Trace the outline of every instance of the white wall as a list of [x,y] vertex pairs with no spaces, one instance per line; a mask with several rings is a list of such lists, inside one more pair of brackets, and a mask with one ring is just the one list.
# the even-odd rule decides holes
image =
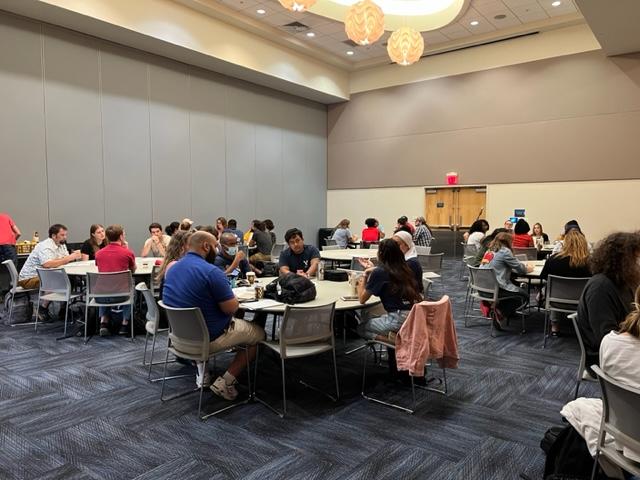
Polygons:
[[[640,180],[617,181],[566,182],[515,184],[492,184],[487,186],[487,200],[486,217],[492,228],[500,227],[516,208],[524,208],[530,225],[539,221],[552,239],[560,233],[565,223],[572,219],[578,220],[589,241],[597,241],[614,230],[640,230],[637,196],[640,191]],[[350,218],[354,232],[359,232],[365,218],[370,216],[378,218],[387,231],[393,228],[398,217],[404,214],[411,218],[425,214],[425,195],[423,186],[396,188],[329,190],[327,194],[327,225],[334,226],[341,218]]]
[[51,223],[67,224],[72,243],[87,239],[91,223],[123,223],[132,246],[139,252],[151,221],[166,223],[188,217],[201,224],[214,224],[216,216],[235,217],[244,230],[252,219],[273,218],[280,240],[286,228],[297,226],[306,231],[311,242],[326,219],[326,106],[309,101],[50,26],[0,13],[0,144],[1,166],[0,209],[13,217],[27,239],[37,229],[42,239]]

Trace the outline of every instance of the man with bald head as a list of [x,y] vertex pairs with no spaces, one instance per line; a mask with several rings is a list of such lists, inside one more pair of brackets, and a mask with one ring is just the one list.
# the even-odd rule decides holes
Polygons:
[[224,271],[226,275],[238,277],[240,276],[244,278],[247,272],[251,271],[250,265],[243,252],[238,249],[238,237],[233,233],[229,232],[225,232],[220,235],[220,247],[214,263],[218,267]]
[[[187,254],[175,264],[166,274],[163,292],[163,302],[168,306],[180,308],[199,307],[202,313],[209,331],[211,351],[222,351],[238,345],[254,345],[265,338],[264,330],[258,325],[232,317],[238,308],[239,304],[230,287],[224,272],[213,264],[215,260],[217,241],[213,235],[204,231],[197,231],[190,237]],[[198,362],[198,372],[196,378],[197,386],[210,384],[214,393],[228,400],[234,400],[238,393],[235,386],[237,378],[245,367],[245,354],[237,353],[224,375],[219,377],[211,384],[207,363]],[[250,361],[255,357],[255,347],[250,347],[249,352]]]

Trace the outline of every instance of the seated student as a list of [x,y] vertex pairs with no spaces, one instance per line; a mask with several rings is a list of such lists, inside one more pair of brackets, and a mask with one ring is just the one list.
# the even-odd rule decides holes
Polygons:
[[291,228],[285,234],[285,241],[288,246],[281,253],[279,259],[279,268],[280,276],[290,272],[309,277],[315,276],[320,262],[320,253],[316,247],[311,245],[305,245],[302,232],[297,228]]
[[218,238],[217,236],[218,240],[221,233],[222,234],[228,227],[228,223],[225,217],[219,217],[216,219],[216,223],[215,228],[218,233]]
[[105,228],[99,224],[93,224],[90,228],[90,238],[83,243],[81,247],[82,261],[95,260],[95,253],[106,246],[108,243],[106,239]]
[[174,221],[165,227],[165,234],[171,237],[175,232],[179,230],[180,224],[179,222],[175,221]]
[[[617,329],[609,332],[602,339],[599,351],[600,367],[604,372],[615,380],[625,385],[640,390],[640,287],[635,291],[635,308],[619,325]],[[579,398],[563,406],[561,413],[571,425],[584,439],[591,455],[595,456],[602,416],[602,400],[598,398]],[[625,457],[635,462],[640,462],[640,452],[625,448],[624,450],[617,447]],[[608,435],[604,442],[610,444],[616,440]],[[636,405],[636,412],[640,415],[640,405]]]
[[495,252],[494,252],[489,248],[495,237],[500,233],[509,233],[506,229],[502,228],[496,228],[490,235],[486,235],[480,242],[480,246],[473,261],[467,262],[472,266],[476,267],[482,264],[486,264],[490,262],[493,258]]
[[232,218],[228,220],[227,224],[227,228],[224,229],[224,232],[230,232],[236,235],[241,246],[243,243],[243,233],[241,230],[237,229],[237,220]]
[[350,229],[349,231],[350,221],[347,219],[343,219],[336,227],[331,239],[336,241],[336,244],[341,248],[347,248],[348,244],[352,243],[357,241],[357,237],[351,234]]
[[365,304],[373,294],[379,297],[386,312],[382,315],[366,319],[358,327],[358,332],[363,338],[389,341],[401,327],[414,304],[422,300],[421,289],[413,272],[405,260],[398,242],[388,238],[380,243],[378,251],[378,266],[366,269],[357,284],[357,293],[360,304]]
[[271,261],[271,254],[272,246],[271,237],[267,231],[264,222],[257,220],[253,220],[252,227],[253,234],[249,244],[251,247],[255,246],[256,248],[255,253],[252,254],[249,260],[251,264],[256,264],[259,262],[266,262]]
[[220,238],[220,244],[214,264],[222,270],[226,275],[236,277],[245,278],[247,272],[251,272],[251,267],[245,256],[244,252],[238,249],[238,239],[236,235],[230,232],[223,232]]
[[580,226],[576,220],[571,220],[564,225],[564,233],[560,235],[554,243],[552,254],[555,254],[562,250],[564,236],[571,230],[576,230],[582,233]]
[[273,231],[275,227],[274,222],[270,219],[265,219],[264,222],[267,231],[271,237],[272,243],[273,244],[277,243],[276,242],[276,235]]
[[583,291],[577,311],[577,321],[586,351],[587,359],[587,365],[599,364],[598,354],[603,337],[611,331],[617,329],[619,324],[631,311],[634,291],[640,283],[640,233],[619,232],[611,234],[601,241],[592,254],[590,261],[591,271],[593,275]]
[[466,244],[475,246],[476,250],[480,249],[481,243],[486,234],[490,228],[490,227],[487,221],[483,219],[480,219],[473,222],[467,234],[466,231],[463,237],[466,236]]
[[193,230],[193,224],[194,224],[193,220],[192,220],[188,218],[184,218],[181,222],[179,228],[179,230],[184,231],[189,231]]
[[209,233],[213,235],[216,239],[217,240],[219,240],[219,233],[217,229],[214,226],[210,225],[199,225],[189,231],[192,233],[195,231],[204,231]]
[[508,219],[506,220],[505,220],[503,228],[509,232],[509,233],[513,233],[513,221],[512,223],[511,219]]
[[398,218],[396,227],[395,231],[399,231],[403,229],[403,227],[407,228],[409,233],[414,234],[415,232],[415,226],[408,221],[408,217],[406,216],[400,216],[402,217]]
[[405,260],[412,271],[418,284],[420,293],[423,291],[423,283],[422,279],[423,271],[422,267],[418,259],[418,255],[411,234],[405,231],[401,231],[394,233],[392,239],[397,242],[405,258]]
[[181,258],[186,254],[189,239],[192,234],[191,232],[183,231],[176,231],[172,237],[167,248],[166,254],[158,271],[156,281],[160,283],[160,299],[162,299],[162,293],[166,274],[171,267]]
[[520,218],[516,223],[514,228],[513,243],[513,248],[527,248],[534,247],[534,243],[532,238],[529,234],[530,228],[529,224],[524,219]]
[[[254,324],[234,317],[239,304],[230,287],[225,274],[217,267],[213,265],[216,255],[217,239],[207,232],[199,231],[192,234],[188,241],[189,249],[187,254],[175,264],[167,274],[164,287],[163,300],[167,306],[182,308],[199,307],[207,324],[212,350],[225,350],[238,345],[254,345],[264,339],[264,329]],[[244,352],[238,351],[224,374],[211,383],[208,367],[204,362],[197,362],[196,386],[211,385],[211,390],[217,395],[227,400],[234,400],[238,393],[236,388],[237,378],[244,370],[246,359]],[[250,361],[255,358],[256,349],[252,346],[249,350]],[[176,348],[189,348],[188,344],[183,347],[175,341]]]
[[416,230],[413,236],[413,240],[415,245],[429,247],[433,238],[433,234],[431,230],[424,217],[417,217],[414,222],[415,224]]
[[[568,233],[565,237],[563,249],[557,254],[551,256],[545,263],[540,276],[541,280],[547,280],[548,276],[552,275],[564,277],[579,278],[591,277],[589,265],[589,251],[587,242],[583,234],[574,229]],[[559,312],[551,312],[551,333],[554,337],[558,334],[559,328],[558,322],[567,317],[566,314]]]
[[518,297],[500,301],[498,307],[495,309],[496,315],[493,321],[495,330],[502,330],[502,320],[507,318],[513,314],[519,307],[526,304],[529,299],[528,292],[512,283],[511,278],[512,274],[525,274],[533,271],[533,267],[517,260],[513,254],[512,245],[512,234],[508,233],[498,233],[492,242],[490,250],[494,252],[494,256],[489,263],[481,265],[480,268],[493,268],[499,287],[499,297]]
[[532,236],[535,244],[537,242],[539,245],[540,243],[545,244],[549,243],[549,238],[547,234],[543,232],[543,228],[541,224],[539,223],[535,223],[533,227]]
[[362,232],[361,238],[363,242],[367,243],[371,243],[380,241],[384,236],[384,232],[380,231],[378,221],[374,218],[368,218],[365,220],[366,228]]
[[[133,273],[136,269],[135,255],[126,245],[124,228],[120,225],[112,225],[106,228],[106,234],[109,244],[105,247],[96,253],[95,261],[99,272],[117,272],[129,270]],[[99,307],[100,327],[99,336],[106,336],[110,334],[109,326],[111,307]],[[118,334],[121,335],[127,335],[130,330],[129,323],[131,315],[131,305],[125,305],[121,307],[123,318]],[[95,302],[102,303],[116,303],[123,300],[117,297],[99,298]]]
[[[26,289],[38,289],[40,284],[37,268],[57,268],[81,258],[81,254],[80,250],[76,250],[69,254],[66,246],[67,236],[67,227],[61,224],[55,224],[50,227],[48,233],[50,237],[38,243],[30,254],[19,272],[18,285]],[[50,317],[48,309],[49,301],[42,301],[39,307],[38,312],[39,319],[43,321],[49,321]]]
[[149,256],[154,257],[164,257],[168,245],[171,237],[167,235],[163,235],[162,226],[158,223],[155,222],[149,225],[149,231],[151,235],[145,242],[141,254],[142,258]]

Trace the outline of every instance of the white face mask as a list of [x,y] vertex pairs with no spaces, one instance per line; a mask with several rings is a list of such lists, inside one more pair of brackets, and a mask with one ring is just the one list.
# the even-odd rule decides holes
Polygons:
[[227,247],[227,252],[230,256],[234,256],[236,255],[238,250],[237,246],[233,246],[231,247]]

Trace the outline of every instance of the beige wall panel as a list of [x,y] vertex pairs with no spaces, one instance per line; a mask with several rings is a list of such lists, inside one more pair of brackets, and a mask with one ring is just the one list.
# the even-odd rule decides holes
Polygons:
[[[459,170],[465,183],[487,183],[634,178],[640,177],[639,142],[634,140],[640,124],[640,54],[614,58],[606,58],[599,52],[590,52],[372,91],[355,95],[349,103],[329,107],[328,126],[329,160],[329,188],[354,188],[433,184],[441,184],[448,170]],[[536,168],[522,169],[532,161],[536,162]],[[393,158],[393,168],[388,167]]]
[[44,100],[42,70],[42,41],[40,31],[40,25],[7,16],[0,16],[0,147],[1,151],[0,210],[10,214],[17,223],[23,234],[22,239],[31,239],[34,230],[44,237],[49,225],[45,145]]
[[634,112],[566,119],[517,125],[511,125],[399,137],[329,145],[329,189],[443,184],[447,171],[458,171],[461,183],[467,184],[614,179],[640,178],[640,142],[636,139],[640,128],[640,111]]
[[487,218],[492,228],[500,226],[508,216],[512,215],[515,208],[526,208],[526,217],[532,227],[535,222],[540,222],[551,240],[556,238],[562,231],[564,225],[568,220],[576,219],[590,242],[596,242],[612,231],[620,230],[629,231],[640,229],[640,217],[638,213],[638,202],[634,200],[640,190],[640,180],[622,181],[572,182],[489,185],[487,193]]

